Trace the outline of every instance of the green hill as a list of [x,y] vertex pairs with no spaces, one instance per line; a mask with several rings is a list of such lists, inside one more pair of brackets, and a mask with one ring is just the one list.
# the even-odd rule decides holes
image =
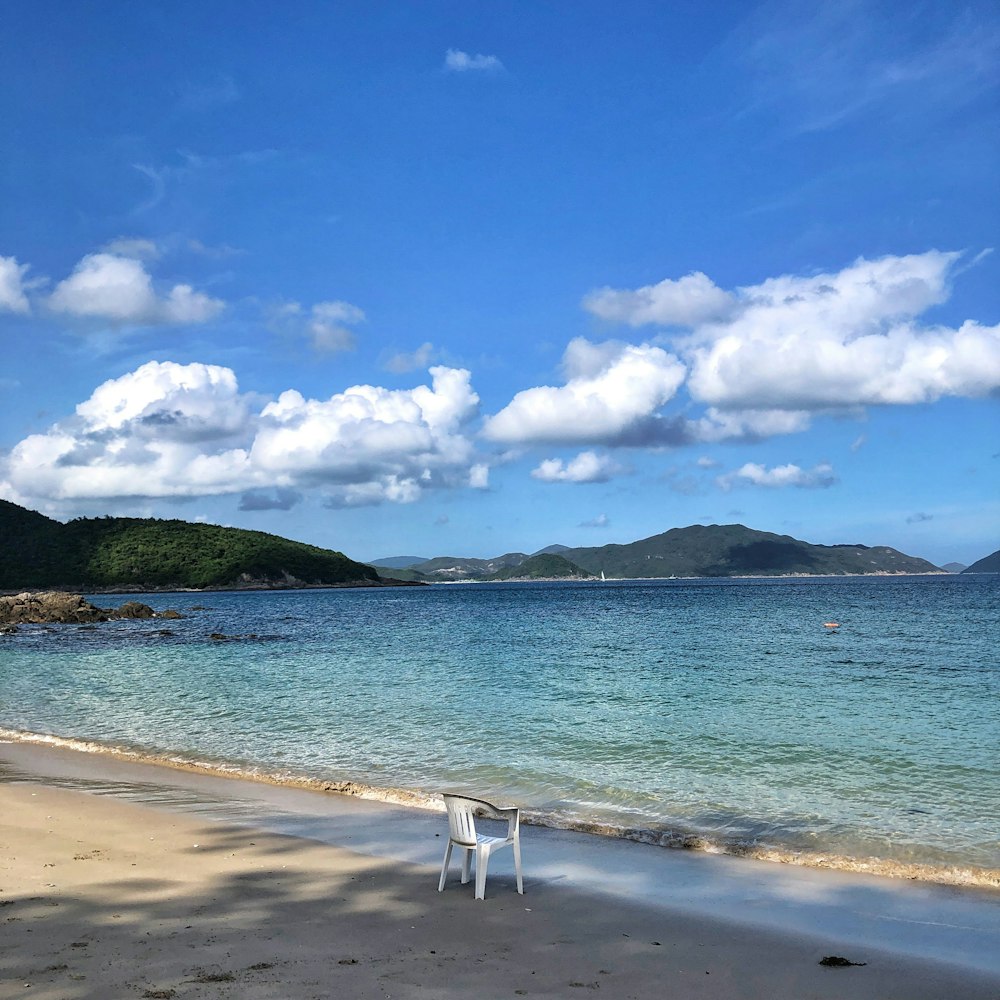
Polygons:
[[214,589],[349,585],[371,586],[383,583],[376,570],[335,552],[261,532],[174,520],[123,518],[85,518],[64,524],[0,499],[0,590],[47,588],[79,590],[205,588]]
[[560,555],[552,553],[542,553],[527,558],[518,565],[505,568],[481,578],[484,581],[491,581],[543,579],[571,579],[590,578],[594,575]]
[[[915,574],[941,572],[935,565],[885,546],[843,545],[815,545],[789,536],[759,531],[738,524],[728,525],[696,525],[678,528],[631,543],[577,548],[550,546],[535,555],[553,554],[597,577],[603,571],[608,578],[640,578],[817,575]],[[521,578],[528,575],[523,568],[530,558],[522,553],[508,553],[490,560],[450,556],[433,558],[410,568],[428,581],[463,579],[499,579]],[[542,575],[558,576],[556,572]]]
[[605,572],[608,577],[631,578],[758,576],[802,574],[823,575],[919,573],[937,572],[938,568],[925,560],[908,556],[888,547],[869,547],[862,545],[815,545],[788,536],[759,531],[735,523],[731,525],[697,525],[674,529],[630,544],[571,549],[562,554],[567,558],[593,573]]
[[962,572],[966,573],[1000,573],[1000,549],[971,564]]

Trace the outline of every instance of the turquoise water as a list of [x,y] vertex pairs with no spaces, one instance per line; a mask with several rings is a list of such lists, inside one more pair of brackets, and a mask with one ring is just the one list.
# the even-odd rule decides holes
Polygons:
[[[557,825],[592,823],[638,828],[666,843],[694,835],[709,849],[746,845],[943,867],[1000,867],[997,817],[1000,807],[1000,665],[996,651],[998,576],[460,585],[397,589],[146,595],[147,603],[186,614],[181,621],[108,622],[94,629],[29,627],[0,639],[0,726],[297,778],[350,779],[385,788],[462,789],[518,802]],[[240,638],[212,641],[212,632]]]

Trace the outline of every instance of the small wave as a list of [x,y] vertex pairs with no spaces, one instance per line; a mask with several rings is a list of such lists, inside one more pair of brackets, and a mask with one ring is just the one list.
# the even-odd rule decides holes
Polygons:
[[[815,851],[792,850],[739,838],[729,838],[662,826],[639,827],[591,821],[557,811],[521,808],[522,824],[625,840],[653,846],[748,858],[767,862],[797,865],[957,886],[1000,889],[1000,869],[953,865],[942,866],[872,857],[855,857]],[[0,741],[52,746],[83,753],[99,754],[131,762],[155,765],[186,771],[331,794],[347,795],[388,804],[445,812],[438,791],[374,785],[350,779],[329,779],[221,761],[206,761],[178,754],[155,753],[97,741],[0,728]]]

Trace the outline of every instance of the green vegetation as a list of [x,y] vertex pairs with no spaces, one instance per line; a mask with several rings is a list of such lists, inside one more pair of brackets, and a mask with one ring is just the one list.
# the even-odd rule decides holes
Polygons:
[[810,575],[828,575],[935,572],[937,568],[927,561],[906,555],[888,547],[869,547],[862,545],[815,545],[788,536],[759,531],[736,524],[732,525],[697,525],[676,529],[629,544],[570,550],[564,555],[592,572],[604,571],[608,577],[648,578],[700,576],[711,577],[805,574]]
[[319,585],[377,585],[382,581],[374,569],[351,560],[342,554],[260,532],[173,520],[122,518],[97,518],[79,519],[63,524],[5,501],[0,501],[0,589],[59,588],[84,590],[122,587],[130,589],[287,587]]
[[505,568],[481,578],[485,581],[493,581],[535,579],[590,578],[594,575],[560,555],[549,553],[544,553],[528,557],[519,565]]
[[[550,546],[530,558],[521,553],[510,553],[492,560],[440,557],[411,566],[407,572],[417,573],[427,580],[520,578],[527,575],[520,567],[544,554],[554,554],[595,576],[603,571],[609,579],[638,578],[701,577],[923,573],[939,572],[938,568],[925,560],[906,555],[890,547],[869,547],[862,545],[816,545],[790,537],[733,525],[696,525],[675,529],[631,543],[582,548]],[[499,575],[510,567],[513,571],[508,575]],[[558,576],[553,572],[538,575]]]

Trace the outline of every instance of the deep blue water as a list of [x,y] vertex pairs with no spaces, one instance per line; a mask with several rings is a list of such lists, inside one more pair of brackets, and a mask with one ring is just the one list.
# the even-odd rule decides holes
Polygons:
[[[522,803],[559,821],[582,820],[696,834],[718,844],[761,843],[782,848],[948,865],[1000,866],[1000,658],[997,654],[999,576],[463,585],[387,589],[148,595],[141,598],[159,610],[173,607],[188,616],[179,621],[110,622],[94,629],[29,627],[0,639],[0,726],[265,771],[425,790],[462,789]],[[107,606],[121,601],[103,594],[94,602]],[[242,638],[212,641],[211,632]]]

